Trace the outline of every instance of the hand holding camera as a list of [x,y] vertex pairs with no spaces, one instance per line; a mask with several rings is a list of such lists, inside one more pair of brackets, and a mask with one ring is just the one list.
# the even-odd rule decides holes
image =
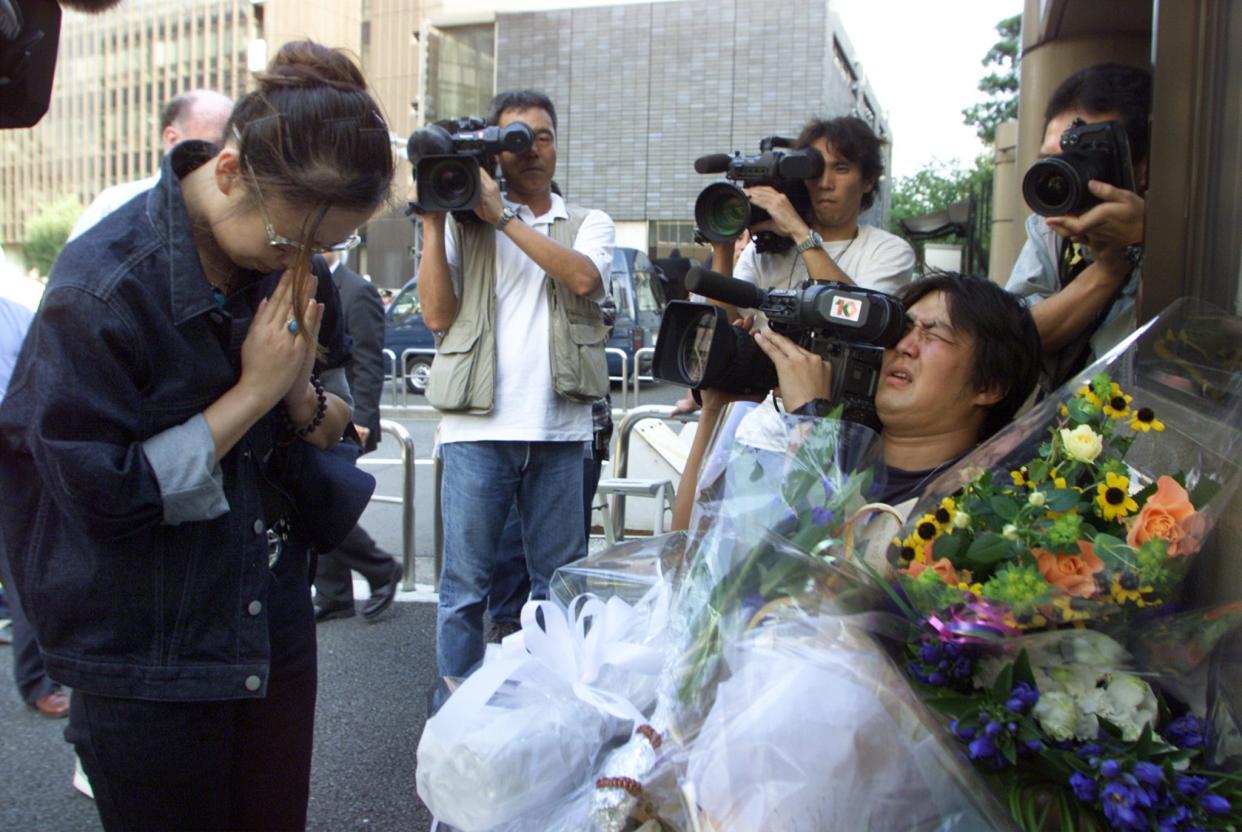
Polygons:
[[771,329],[762,329],[754,333],[755,342],[776,368],[779,390],[786,411],[791,412],[816,399],[829,399],[832,389],[832,366],[817,354],[801,347],[790,339]]
[[756,185],[745,188],[745,192],[752,205],[765,211],[770,215],[769,219],[754,225],[751,229],[755,233],[772,232],[793,240],[804,238],[809,230],[809,225],[798,212],[785,194],[773,187],[764,185]]
[[[482,174],[488,173],[487,180],[493,188],[496,184],[489,171],[494,168],[494,156],[501,152],[526,153],[534,142],[533,132],[525,123],[515,122],[504,127],[487,126],[482,118],[468,117],[438,122],[413,132],[407,143],[407,156],[414,166],[417,200],[411,204],[416,213],[440,213],[453,212],[460,221],[471,221],[491,215],[490,206],[481,213],[474,211],[484,197],[485,186]],[[499,218],[501,208],[496,208],[493,222]],[[499,191],[495,188],[495,198],[499,202]]]

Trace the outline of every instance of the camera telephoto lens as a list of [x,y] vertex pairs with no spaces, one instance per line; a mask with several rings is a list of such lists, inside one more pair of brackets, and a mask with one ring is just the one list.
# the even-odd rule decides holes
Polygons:
[[716,317],[710,313],[703,313],[684,336],[680,352],[681,356],[682,371],[691,386],[698,387],[702,382],[707,369],[709,354],[716,323]]
[[741,189],[730,183],[718,182],[707,186],[700,194],[695,205],[695,217],[697,226],[704,237],[713,242],[723,242],[736,239],[748,225],[751,211],[749,200]]
[[1048,157],[1037,162],[1029,169],[1023,180],[1022,191],[1024,199],[1034,212],[1043,216],[1061,216],[1080,212],[1089,195],[1087,184],[1089,177],[1085,178],[1075,165],[1061,157]]

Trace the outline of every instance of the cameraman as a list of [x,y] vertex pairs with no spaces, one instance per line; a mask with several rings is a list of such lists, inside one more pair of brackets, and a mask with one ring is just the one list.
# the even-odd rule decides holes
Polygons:
[[[898,295],[907,308],[908,332],[896,346],[885,350],[875,405],[882,427],[881,437],[888,482],[875,499],[895,506],[919,495],[935,477],[1009,422],[1037,383],[1039,339],[1031,316],[1013,296],[986,279],[954,275],[935,275],[906,286]],[[825,399],[831,389],[831,368],[820,356],[769,330],[759,330],[753,337],[776,367],[784,403],[789,413],[824,414],[832,405]],[[704,452],[724,407],[732,398],[716,391],[704,390],[702,417],[677,492],[673,529],[687,529],[698,485],[698,475]]]
[[598,304],[606,297],[602,276],[609,273],[616,228],[605,213],[568,204],[551,189],[557,157],[557,117],[552,102],[540,92],[518,91],[498,94],[488,106],[487,122],[503,127],[521,121],[531,128],[535,139],[527,153],[500,152],[498,161],[508,188],[503,194],[486,171],[482,172],[482,199],[473,212],[481,222],[460,223],[439,213],[423,214],[424,240],[418,288],[425,322],[437,335],[437,353],[426,392],[429,401],[442,412],[440,448],[443,464],[444,559],[437,623],[437,665],[441,677],[463,677],[484,657],[483,614],[498,563],[500,534],[516,498],[533,598],[545,599],[553,570],[587,553],[582,512],[584,462],[593,436],[591,402],[609,392],[604,347],[607,329]]
[[794,288],[807,279],[853,284],[894,294],[911,281],[915,259],[913,250],[905,240],[873,226],[859,225],[859,214],[874,203],[883,169],[882,141],[861,118],[840,117],[829,120],[814,119],[806,124],[795,143],[795,149],[814,148],[824,157],[825,169],[820,177],[805,180],[814,213],[807,223],[783,192],[768,186],[752,186],[745,190],[753,204],[766,210],[772,218],[753,227],[750,232],[773,231],[792,240],[795,245],[785,251],[760,253],[753,240],[744,248],[734,269],[733,262],[734,241],[713,244],[713,270],[766,288]]
[[1129,191],[1092,179],[1089,191],[1101,202],[1080,215],[1045,218],[1033,213],[1026,221],[1027,239],[1005,287],[1029,304],[1044,347],[1045,365],[1041,386],[1052,391],[1128,335],[1135,327],[1135,302],[1140,280],[1139,263],[1142,251],[1151,94],[1151,76],[1144,68],[1100,63],[1073,74],[1054,91],[1046,109],[1042,157],[1061,153],[1060,136],[1078,120],[1091,125],[1114,120],[1123,122],[1130,147],[1136,191]]

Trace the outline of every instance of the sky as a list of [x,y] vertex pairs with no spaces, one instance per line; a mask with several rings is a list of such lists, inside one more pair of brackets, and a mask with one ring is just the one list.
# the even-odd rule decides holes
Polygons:
[[866,78],[887,115],[892,134],[892,176],[910,176],[934,160],[970,162],[986,149],[973,130],[962,122],[961,110],[984,99],[976,85],[987,72],[981,62],[988,49],[999,39],[995,26],[999,21],[1022,11],[1022,0],[831,0],[830,7],[839,16]]

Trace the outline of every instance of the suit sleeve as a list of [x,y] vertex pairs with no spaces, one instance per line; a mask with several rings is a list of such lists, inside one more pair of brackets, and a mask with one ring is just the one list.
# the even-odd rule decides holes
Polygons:
[[351,384],[354,400],[354,422],[371,428],[373,435],[377,432],[384,378],[384,362],[382,353],[384,336],[384,310],[377,289],[370,282],[360,281],[362,285],[354,293],[347,310],[347,327],[353,342]]

